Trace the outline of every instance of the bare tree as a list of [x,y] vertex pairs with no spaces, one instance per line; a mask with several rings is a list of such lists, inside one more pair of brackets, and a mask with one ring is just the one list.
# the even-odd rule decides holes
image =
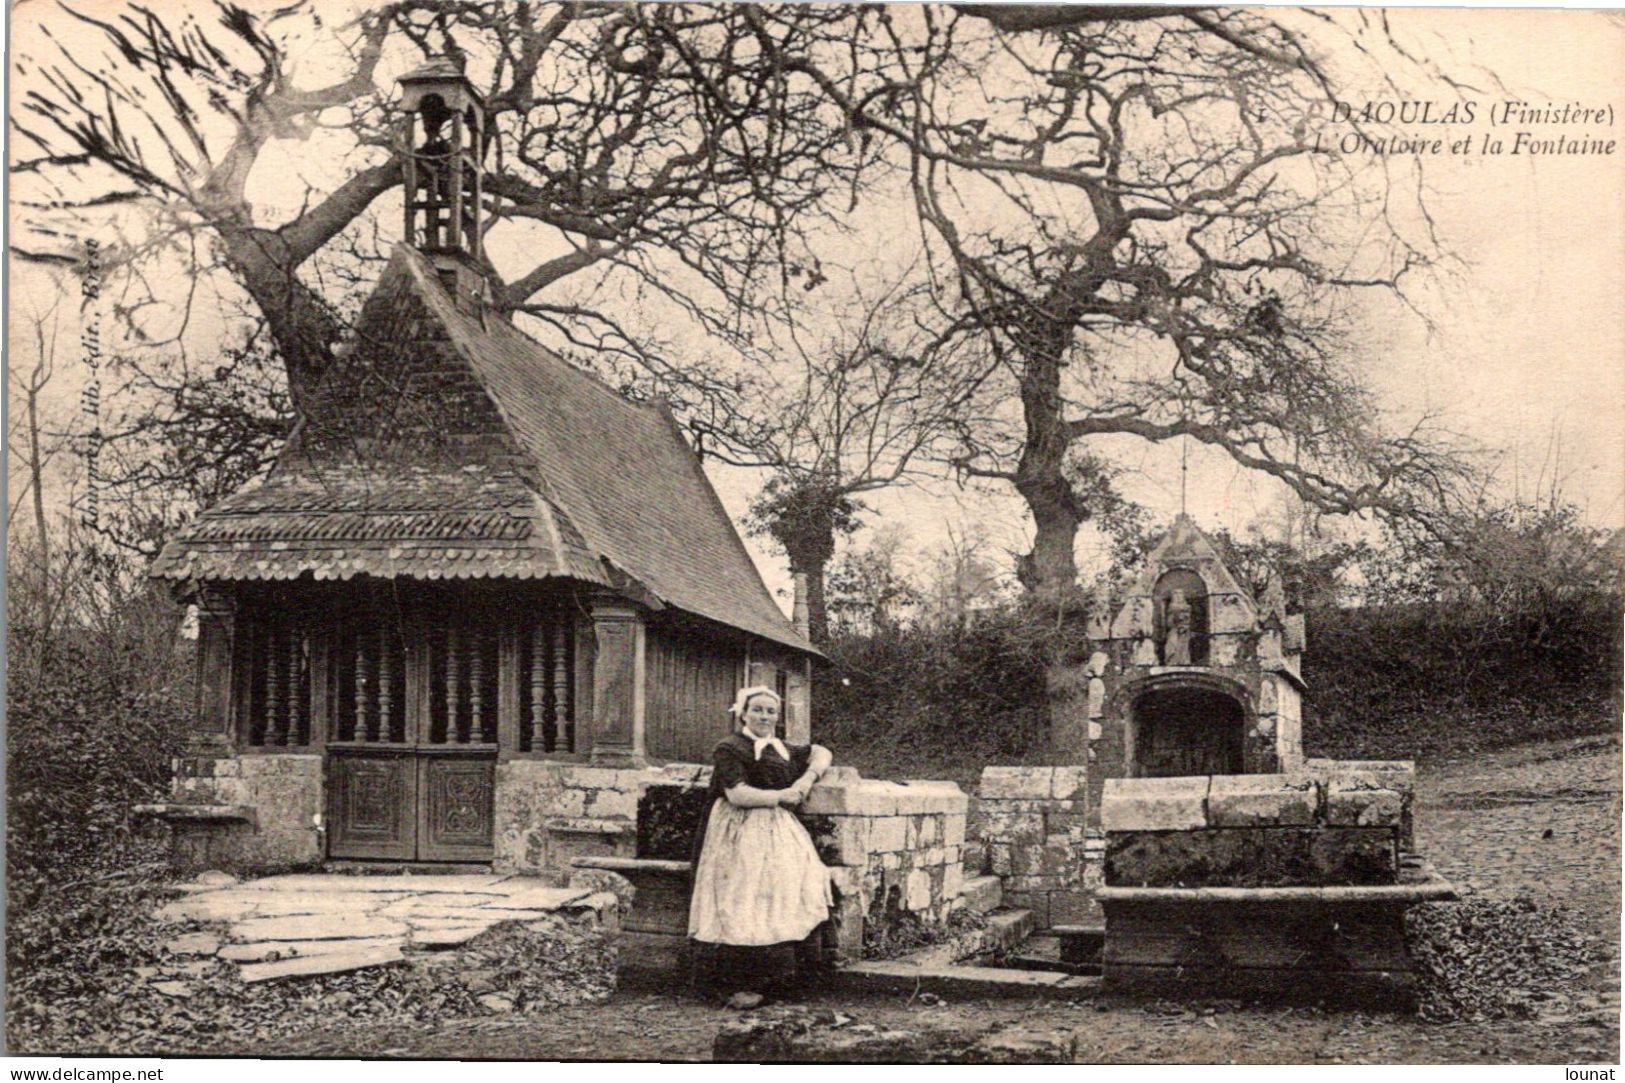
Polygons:
[[[13,390],[8,402],[18,411],[8,424],[8,457],[11,463],[22,463],[21,484],[14,487],[8,522],[16,525],[23,500],[30,501],[36,574],[44,581],[51,576],[51,536],[46,505],[47,473],[61,452],[70,446],[71,435],[66,425],[52,417],[47,401],[51,384],[57,375],[61,293],[55,293],[45,308],[26,312],[19,306],[13,306],[13,349],[13,361],[8,367],[8,378]],[[32,352],[31,365],[17,355],[24,349]]]
[[992,370],[987,355],[946,335],[927,289],[905,277],[868,296],[855,284],[850,299],[810,321],[831,329],[818,337],[791,324],[781,348],[754,349],[763,378],[752,383],[750,395],[727,401],[690,423],[711,455],[735,465],[767,467],[772,475],[751,507],[751,529],[772,538],[785,550],[814,643],[826,643],[830,634],[823,579],[839,538],[858,528],[864,508],[859,497],[898,483],[936,464],[981,405],[978,393]]
[[[1084,15],[1057,20],[1038,34],[1015,15],[961,14],[926,8],[896,36],[886,84],[851,94],[830,79],[825,90],[845,103],[855,127],[882,135],[905,157],[914,201],[967,334],[977,336],[1001,360],[1010,409],[998,424],[967,432],[955,464],[968,476],[1008,481],[1028,505],[1036,533],[1017,570],[1030,595],[1062,616],[1078,603],[1074,538],[1111,492],[1088,443],[1106,437],[1196,441],[1280,482],[1317,510],[1439,521],[1465,471],[1450,439],[1427,419],[1392,430],[1348,362],[1349,300],[1364,290],[1400,294],[1407,277],[1433,265],[1441,256],[1423,206],[1408,220],[1384,170],[1315,151],[1313,126],[1329,105],[1330,83],[1301,38],[1259,12],[1177,10],[1109,20]],[[1057,713],[1056,742],[1079,728]],[[1051,685],[1061,690],[1066,659],[1055,658]]]
[[[854,182],[864,153],[816,86],[778,63],[781,55],[813,55],[839,70],[859,55],[843,44],[870,16],[858,9],[802,5],[763,8],[591,3],[498,5],[440,0],[395,0],[331,29],[314,4],[296,4],[259,16],[223,2],[193,14],[168,14],[135,3],[113,9],[66,6],[50,14],[101,34],[102,56],[58,40],[47,24],[25,28],[12,123],[25,152],[13,165],[28,218],[14,252],[42,260],[73,260],[71,240],[87,216],[103,212],[127,227],[131,207],[151,212],[120,254],[131,271],[176,258],[233,275],[262,314],[296,408],[327,365],[346,327],[313,271],[315,258],[402,182],[391,76],[430,55],[450,55],[484,93],[493,118],[485,184],[497,228],[524,238],[520,250],[554,253],[523,269],[500,293],[501,306],[531,313],[565,338],[619,351],[657,368],[663,359],[642,353],[613,310],[558,294],[559,283],[613,270],[663,294],[714,331],[728,331],[728,310],[705,291],[731,295],[744,282],[818,273],[805,225]],[[297,178],[307,178],[305,196],[291,212],[256,202],[267,174],[281,179],[280,202]],[[153,298],[138,296],[120,307],[138,313]]]

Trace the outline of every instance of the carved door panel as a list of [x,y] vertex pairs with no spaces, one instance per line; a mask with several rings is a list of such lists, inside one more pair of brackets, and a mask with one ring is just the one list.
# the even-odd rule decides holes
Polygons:
[[330,858],[417,861],[486,862],[492,858],[492,795],[498,743],[498,642],[495,631],[471,612],[411,611],[380,615],[359,609],[336,624],[325,716],[329,762],[329,854]]
[[483,861],[491,858],[494,761],[488,756],[458,756],[427,754],[418,759],[418,855],[420,860],[449,861]]
[[418,790],[415,758],[407,754],[351,754],[335,751],[329,759],[329,855],[336,858],[412,860],[416,855],[417,839],[416,794]]

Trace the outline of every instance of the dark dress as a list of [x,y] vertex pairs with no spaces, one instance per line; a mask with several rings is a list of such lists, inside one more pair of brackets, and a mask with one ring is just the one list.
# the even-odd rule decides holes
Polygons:
[[[759,790],[779,790],[791,786],[807,770],[812,747],[786,744],[790,759],[783,759],[772,746],[765,747],[759,760],[752,740],[738,733],[720,742],[714,750],[710,790],[711,814],[701,816],[691,854],[697,880],[701,875],[708,826],[715,818],[735,829],[744,818],[760,829],[767,821],[776,825],[778,845],[802,852],[812,844],[803,827],[788,808],[737,810],[726,804],[725,791],[741,783]],[[692,940],[696,985],[708,990],[765,989],[783,993],[794,984],[797,977],[822,966],[826,953],[822,949],[827,922],[819,925],[804,937],[772,943],[734,943],[732,937],[714,932],[716,922],[700,919],[701,899],[697,894],[692,907],[691,936],[698,924],[712,927],[714,931]],[[717,860],[737,861],[743,854],[722,851],[720,847],[740,844],[730,835],[719,835],[711,869]],[[749,831],[739,841],[761,836]],[[800,837],[787,837],[787,832],[797,833]],[[751,925],[746,921],[726,924]]]

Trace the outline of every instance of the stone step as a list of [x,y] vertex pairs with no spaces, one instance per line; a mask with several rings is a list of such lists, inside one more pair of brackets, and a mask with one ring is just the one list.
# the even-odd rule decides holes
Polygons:
[[1024,910],[1010,910],[990,915],[985,928],[968,931],[943,942],[908,954],[897,961],[920,967],[947,966],[961,960],[995,951],[1009,951],[1024,941],[1034,927],[1031,912]]
[[1015,997],[1081,999],[1097,995],[1101,981],[1099,977],[1073,975],[1062,972],[1012,969],[974,966],[919,966],[900,961],[872,961],[852,964],[835,972],[833,979],[837,983],[853,990],[892,992],[932,992],[949,1000],[974,998]]
[[1003,897],[1003,883],[1001,878],[993,875],[981,875],[973,878],[967,877],[963,883],[959,897],[955,903],[955,907],[968,907],[980,913],[989,913],[1001,905]]
[[1036,921],[1032,911],[1025,909],[1010,909],[989,914],[987,927],[984,931],[984,950],[999,950],[1008,951],[1017,947],[1032,934],[1036,926]]
[[1050,932],[1058,938],[1060,957],[1064,962],[1076,964],[1098,964],[1101,960],[1104,942],[1105,930],[1103,925],[1079,924],[1052,926]]

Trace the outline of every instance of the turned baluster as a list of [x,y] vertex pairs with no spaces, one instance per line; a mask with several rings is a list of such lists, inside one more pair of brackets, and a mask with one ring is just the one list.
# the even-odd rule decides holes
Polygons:
[[375,736],[368,709],[366,632],[357,627],[354,642],[354,739],[368,741],[373,740]]
[[305,745],[309,743],[310,698],[309,645],[309,634],[302,628],[293,633],[290,638],[293,690],[290,708],[290,725],[295,743]]
[[463,741],[460,721],[461,698],[459,685],[460,669],[460,637],[458,628],[454,625],[447,628],[445,657],[446,671],[446,743]]
[[465,743],[469,741],[483,738],[484,724],[483,669],[484,639],[483,630],[477,627],[474,631],[469,654],[469,684],[470,724],[468,733],[460,735],[460,742]]
[[538,738],[544,751],[553,751],[555,735],[552,726],[550,695],[547,678],[549,673],[545,619],[540,619],[531,627],[529,684],[530,694],[528,731],[522,735],[522,750],[529,751]]
[[265,716],[263,722],[263,744],[276,745],[285,743],[285,723],[281,717],[283,698],[282,686],[284,669],[283,646],[279,628],[268,625],[265,630],[266,688]]
[[554,736],[562,730],[564,736],[564,751],[575,752],[575,728],[569,666],[566,615],[560,613],[551,630],[551,654],[554,667],[549,730]]
[[394,711],[395,677],[393,662],[393,645],[387,631],[381,630],[379,634],[378,664],[379,668],[379,729],[382,740],[389,741],[395,740],[394,727]]

